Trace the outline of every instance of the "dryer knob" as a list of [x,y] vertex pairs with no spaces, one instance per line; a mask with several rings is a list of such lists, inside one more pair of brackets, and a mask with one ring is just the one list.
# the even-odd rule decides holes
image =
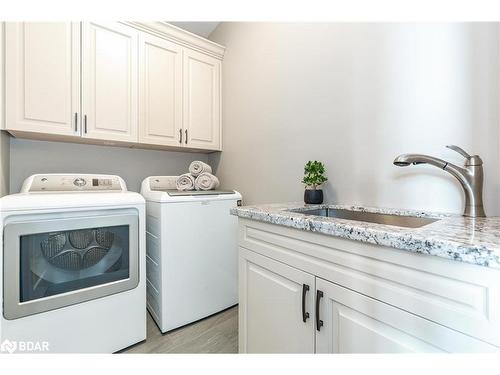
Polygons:
[[86,180],[82,178],[76,178],[73,182],[74,185],[78,187],[82,187],[86,185]]

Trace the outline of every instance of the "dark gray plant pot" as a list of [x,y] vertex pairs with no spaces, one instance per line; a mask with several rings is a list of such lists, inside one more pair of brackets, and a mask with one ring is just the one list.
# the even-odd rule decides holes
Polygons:
[[304,202],[307,204],[319,204],[323,203],[323,199],[324,199],[323,195],[323,191],[320,189],[312,190],[306,189],[304,195]]

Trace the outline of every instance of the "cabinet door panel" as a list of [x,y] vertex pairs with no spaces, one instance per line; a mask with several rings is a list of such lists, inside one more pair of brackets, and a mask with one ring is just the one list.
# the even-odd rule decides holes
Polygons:
[[83,137],[113,141],[137,142],[137,128],[138,124],[137,113],[137,75],[138,45],[137,33],[134,29],[116,23],[110,24],[83,23],[83,61],[82,78],[83,90],[82,111],[86,119]]
[[59,135],[79,135],[78,123],[75,123],[75,114],[79,112],[80,94],[80,25],[76,23],[15,22],[6,24],[6,125],[6,129]]
[[[314,276],[240,248],[240,307],[239,311],[240,317],[240,352],[249,353],[314,353],[313,305]],[[304,323],[302,319],[302,296],[303,284],[308,285],[310,289],[305,296],[305,306],[311,317]]]
[[143,143],[172,146],[182,146],[180,132],[182,128],[182,47],[160,38],[145,34],[140,37],[139,47],[140,51],[140,61],[139,66],[140,76],[139,111],[140,115],[139,126],[139,141]]
[[394,353],[417,352],[494,352],[500,349],[488,344],[384,303],[342,287],[336,284],[317,278],[316,283],[316,288],[324,293],[324,297],[320,302],[320,319],[324,321],[320,331],[316,331],[316,352],[321,353]]
[[184,53],[184,70],[183,74],[184,78],[184,129],[187,130],[187,147],[216,150],[220,150],[221,137],[220,107],[221,103],[220,82],[220,78],[221,62],[214,58],[185,48]]

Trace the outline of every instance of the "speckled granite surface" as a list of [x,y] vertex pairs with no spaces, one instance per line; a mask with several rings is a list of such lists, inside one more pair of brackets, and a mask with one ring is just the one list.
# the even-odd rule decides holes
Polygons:
[[[456,215],[433,213],[409,210],[341,205],[305,205],[301,203],[287,203],[237,207],[231,210],[232,214],[240,217],[324,234],[349,239],[391,247],[412,252],[427,254],[458,261],[500,269],[500,217],[478,218],[474,219]],[[408,228],[335,218],[321,217],[302,214],[300,210],[326,207],[408,216],[435,218],[439,220],[419,228]]]

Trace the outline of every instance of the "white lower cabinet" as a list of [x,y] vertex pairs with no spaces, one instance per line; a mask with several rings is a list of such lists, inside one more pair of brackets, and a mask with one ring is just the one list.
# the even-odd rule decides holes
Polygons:
[[[416,353],[449,352],[454,353],[499,352],[498,291],[500,276],[497,270],[408,253],[393,249],[320,235],[247,220],[239,219],[239,348],[241,353]],[[440,290],[443,285],[447,285],[447,289]]]
[[444,352],[489,352],[495,349],[490,345],[407,312],[322,279],[316,278],[316,303],[319,310],[318,317],[322,323],[322,327],[317,327],[316,338],[316,353],[421,353]]
[[[249,353],[314,353],[315,340],[312,314],[313,308],[314,276],[283,264],[247,251],[244,257],[240,258],[240,276],[242,280],[240,287],[245,291],[240,290],[240,296],[245,294],[245,299],[240,301],[240,311],[243,311],[244,318],[240,320],[240,350]],[[301,310],[304,303],[304,311]]]
[[319,316],[323,325],[318,328],[316,335],[316,351],[320,353],[394,353],[417,352],[441,352],[440,348],[427,343],[421,338],[426,333],[417,331],[415,337],[409,333],[415,328],[429,328],[423,327],[419,318],[408,313],[326,281],[317,279],[317,293],[322,295],[318,302]]

